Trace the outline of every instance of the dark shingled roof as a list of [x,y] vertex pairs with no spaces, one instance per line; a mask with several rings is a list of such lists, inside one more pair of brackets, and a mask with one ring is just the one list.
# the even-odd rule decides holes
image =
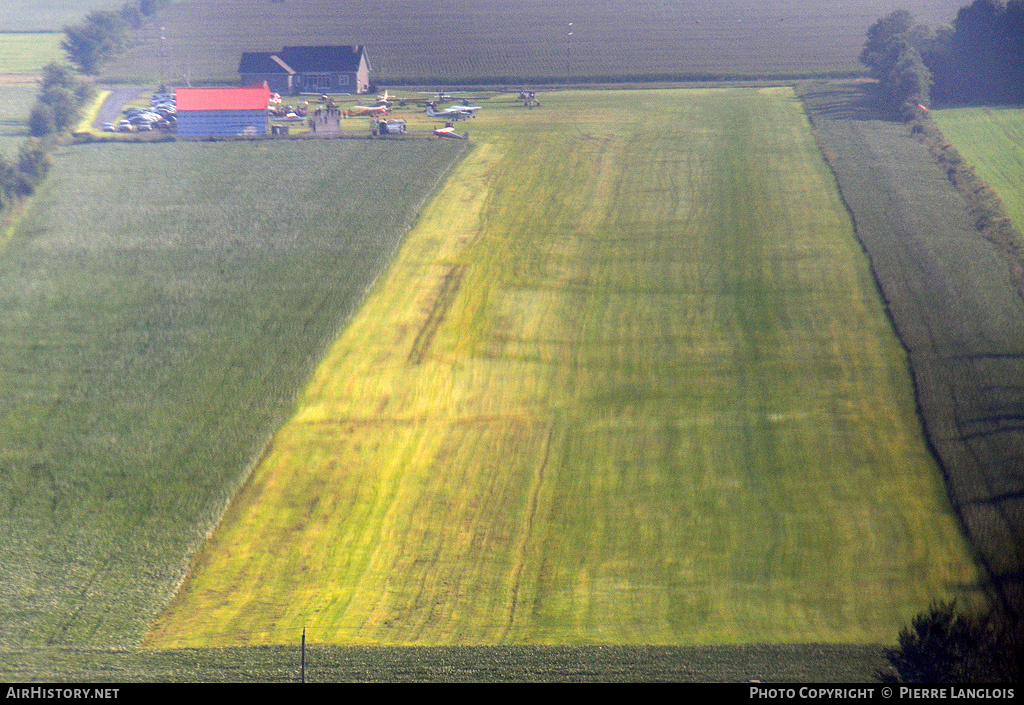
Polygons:
[[252,73],[259,74],[286,73],[284,69],[270,58],[273,53],[249,52],[244,52],[242,56],[238,72],[247,74]]
[[365,46],[332,46],[286,47],[281,52],[243,52],[238,73],[249,74],[264,74],[287,73],[285,69],[270,57],[276,55],[297,73],[316,72],[356,72],[365,50]]

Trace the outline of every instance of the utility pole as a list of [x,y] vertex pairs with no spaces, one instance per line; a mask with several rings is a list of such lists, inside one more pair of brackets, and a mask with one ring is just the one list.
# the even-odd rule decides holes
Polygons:
[[572,42],[572,40],[574,23],[569,21],[566,38],[567,42],[566,53],[566,76],[567,82],[571,75]]
[[302,635],[301,650],[301,681],[303,684],[306,682],[305,675],[306,667],[305,669],[306,641],[306,627],[303,627]]
[[165,27],[160,27],[161,34],[160,39],[161,43],[160,47],[161,63],[160,86],[161,92],[166,92],[166,85],[165,81],[166,71],[166,46]]

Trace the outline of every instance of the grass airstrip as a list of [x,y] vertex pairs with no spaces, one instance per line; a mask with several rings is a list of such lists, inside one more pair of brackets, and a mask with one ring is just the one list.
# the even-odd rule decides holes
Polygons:
[[496,98],[468,126],[474,146],[407,236],[391,265],[316,370],[295,408],[203,550],[182,590],[144,642],[157,647],[295,643],[304,626],[314,642],[353,644],[635,644],[892,642],[901,623],[934,599],[958,595],[979,577],[946,499],[941,476],[922,439],[904,352],[896,340],[843,204],[790,88],[545,93],[541,110]]

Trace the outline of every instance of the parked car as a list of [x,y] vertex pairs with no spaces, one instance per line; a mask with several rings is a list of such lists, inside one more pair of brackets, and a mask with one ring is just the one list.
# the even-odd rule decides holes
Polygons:
[[122,120],[118,123],[117,128],[117,132],[131,132],[135,130],[134,125],[128,120]]
[[114,124],[110,122],[107,122],[103,124],[102,128],[104,132],[115,132],[116,128]]

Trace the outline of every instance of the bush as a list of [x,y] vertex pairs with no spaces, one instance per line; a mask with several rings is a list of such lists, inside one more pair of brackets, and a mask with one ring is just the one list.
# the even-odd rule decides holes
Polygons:
[[26,196],[31,194],[43,179],[51,166],[51,158],[40,139],[30,138],[20,146],[16,166],[18,181],[16,192],[18,196]]
[[45,90],[43,94],[39,97],[39,101],[52,109],[54,122],[57,131],[63,131],[73,127],[79,118],[80,106],[78,98],[74,92],[62,86],[53,86]]
[[29,120],[29,132],[32,137],[41,138],[52,134],[57,130],[56,123],[56,117],[53,108],[48,104],[41,102],[37,102],[31,109]]
[[958,613],[955,602],[940,602],[932,605],[929,610],[914,617],[910,625],[901,630],[897,647],[885,650],[891,668],[876,673],[880,681],[888,683],[976,683],[1015,682],[1019,677],[1019,664],[1022,657],[1020,620],[1016,615],[996,610],[985,614],[969,615]]

